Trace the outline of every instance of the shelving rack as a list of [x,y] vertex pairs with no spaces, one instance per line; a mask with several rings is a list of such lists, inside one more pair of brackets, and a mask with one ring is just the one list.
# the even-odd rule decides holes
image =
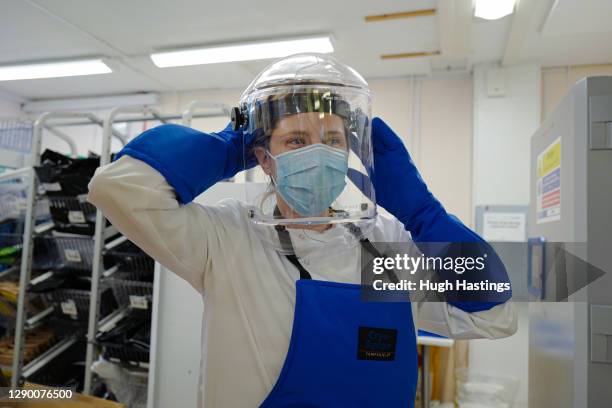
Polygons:
[[[65,141],[69,146],[72,156],[76,156],[76,145],[71,138],[57,128],[61,126],[77,124],[91,124],[100,126],[103,124],[102,120],[92,113],[82,112],[48,112],[41,115],[34,123],[32,146],[29,166],[2,176],[8,177],[14,175],[17,171],[26,173],[29,180],[27,196],[27,201],[20,271],[19,292],[17,306],[11,385],[13,387],[19,386],[23,378],[28,377],[64,351],[74,345],[77,340],[76,336],[68,336],[24,366],[23,360],[25,329],[35,327],[54,311],[51,306],[35,316],[28,318],[27,314],[28,296],[28,289],[32,283],[31,276],[33,254],[34,236],[53,228],[53,223],[35,226],[35,211],[38,198],[38,182],[34,167],[40,166],[43,130],[46,130]],[[126,139],[121,133],[113,129],[111,133],[124,144]],[[40,280],[46,279],[50,275],[44,274],[35,279]],[[110,135],[107,140],[102,140],[105,145],[110,146]],[[63,124],[54,121],[59,119],[69,121]],[[108,160],[108,155],[105,156],[100,160]],[[102,217],[96,217],[97,222]]]
[[[128,138],[115,128],[113,124],[152,121],[164,123],[171,121],[180,121],[188,126],[194,118],[229,117],[230,108],[225,105],[197,101],[191,103],[182,114],[163,115],[149,107],[128,108],[120,107],[112,110],[104,120],[91,113],[79,112],[52,112],[43,114],[34,122],[33,129],[32,147],[28,166],[15,170],[10,170],[0,174],[0,181],[23,176],[28,182],[21,260],[22,265],[0,272],[4,276],[18,271],[20,276],[15,328],[15,338],[12,370],[11,387],[19,386],[23,380],[33,375],[55,358],[82,343],[80,334],[69,335],[24,365],[23,359],[26,330],[34,329],[45,323],[54,311],[54,306],[50,306],[32,316],[28,316],[29,291],[30,287],[53,276],[53,271],[46,272],[32,279],[31,274],[34,255],[34,238],[54,228],[53,222],[36,225],[36,208],[38,200],[38,179],[34,168],[40,165],[42,139],[44,131],[52,134],[66,142],[71,156],[76,157],[76,144],[72,138],[59,129],[63,127],[94,125],[102,127],[103,131],[100,161],[101,166],[109,162],[112,136],[116,138],[125,146]],[[96,337],[100,330],[109,329],[129,313],[121,308],[100,319],[100,280],[112,276],[117,270],[117,265],[105,270],[103,264],[103,252],[127,240],[123,235],[105,244],[108,239],[115,236],[118,232],[112,225],[108,225],[102,213],[96,210],[91,259],[91,287],[87,320],[87,334],[86,339],[84,393],[92,393],[92,364],[97,354]]]
[[[12,251],[17,251],[21,244],[22,234],[19,230],[23,223],[25,215],[21,209],[25,199],[22,195],[27,188],[23,179],[27,179],[30,170],[26,167],[22,167],[15,170],[7,170],[0,174],[0,182],[4,190],[0,192],[0,221],[2,228],[0,235],[0,241],[2,249],[6,256],[2,265],[4,269],[0,271],[0,281],[2,285],[6,285],[6,294],[2,296],[2,328],[5,335],[14,331],[15,317],[11,313],[11,306],[16,302],[11,297],[9,289],[19,271],[19,256],[13,252],[13,256],[8,254]],[[23,156],[22,152],[13,151],[10,153],[1,155],[0,161],[3,166],[11,167],[15,165],[23,166],[23,157],[16,158],[9,155],[13,153]],[[4,348],[10,343],[2,339],[2,349],[1,380],[5,381],[4,375],[10,373],[11,362],[7,363],[5,354],[10,350]],[[13,131],[13,120],[7,120],[10,126],[5,126],[1,131],[8,128],[9,132]],[[20,131],[18,136],[27,137],[27,131]],[[13,145],[19,142],[13,138],[7,138]],[[19,124],[24,123],[19,120]]]
[[[92,371],[92,366],[96,352],[96,339],[99,327],[100,295],[100,280],[101,276],[110,276],[114,271],[104,271],[103,260],[104,240],[105,232],[107,228],[105,222],[102,212],[98,210],[96,214],[96,228],[94,236],[94,255],[93,259],[89,316],[87,334],[87,343],[85,365],[84,393],[91,394],[93,372]],[[138,107],[119,107],[112,109],[104,121],[103,130],[103,138],[104,142],[101,155],[105,160],[101,162],[101,166],[107,164],[110,153],[110,136],[112,133],[113,125],[121,115],[139,115],[150,120],[158,120],[163,123],[167,121],[154,109],[147,107],[142,108]],[[119,321],[126,311],[120,310],[116,313],[111,314],[112,319],[120,318],[115,321]],[[131,117],[124,120],[135,119]]]
[[[100,211],[97,212],[91,291],[88,328],[87,333],[87,344],[84,387],[83,392],[89,394],[92,390],[93,375],[92,366],[97,353],[96,338],[101,331],[108,331],[129,314],[125,308],[120,308],[115,312],[103,319],[99,320],[100,294],[100,284],[102,279],[111,278],[118,271],[116,266],[105,270],[102,262],[104,252],[128,239],[121,237],[105,245],[103,237],[108,236],[105,232],[108,228]],[[165,123],[172,121],[179,121],[188,126],[193,118],[229,117],[230,111],[226,105],[197,101],[193,101],[182,115],[176,114],[167,114],[163,115],[149,107],[119,107],[112,110],[104,120],[103,132],[105,141],[109,141],[113,129],[113,125],[117,123],[128,123],[154,121]],[[103,156],[107,154],[109,146],[103,146]],[[206,109],[205,113],[200,111]],[[148,368],[147,365],[141,368]]]

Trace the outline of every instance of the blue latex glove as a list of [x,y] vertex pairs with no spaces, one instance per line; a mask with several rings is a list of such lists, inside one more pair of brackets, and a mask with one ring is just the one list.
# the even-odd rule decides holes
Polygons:
[[[447,213],[441,204],[428,189],[401,139],[380,118],[373,118],[372,123],[372,132],[374,160],[374,168],[371,177],[375,190],[377,203],[397,218],[411,234],[414,241],[426,256],[479,257],[486,254],[485,270],[479,271],[471,271],[460,276],[451,271],[438,272],[442,279],[447,279],[453,283],[457,278],[475,282],[487,279],[492,282],[509,282],[505,267],[491,246],[479,236],[464,225],[455,217]],[[455,298],[450,303],[462,309],[470,312],[488,309],[511,298],[511,292],[491,292],[480,298],[476,298],[473,293],[460,291],[450,295]]]
[[256,163],[256,158],[249,154],[245,162],[244,148],[250,146],[252,136],[244,135],[242,131],[233,131],[231,123],[223,130],[216,133],[204,133],[184,126],[173,124],[166,124],[147,130],[132,140],[116,155],[115,160],[126,154],[132,157],[143,161],[159,171],[176,191],[178,200],[182,204],[186,204],[217,182],[234,176],[237,172],[253,167]]

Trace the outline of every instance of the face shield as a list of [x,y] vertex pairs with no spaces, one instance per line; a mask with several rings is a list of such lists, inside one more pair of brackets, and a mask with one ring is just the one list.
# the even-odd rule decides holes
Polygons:
[[245,163],[253,160],[253,155],[270,182],[265,189],[250,183],[245,184],[250,219],[261,229],[275,230],[271,226],[285,226],[292,228],[322,224],[339,224],[352,232],[353,238],[360,238],[371,228],[376,216],[376,204],[374,190],[368,175],[373,166],[370,125],[371,109],[371,96],[366,82],[356,71],[326,55],[312,54],[298,54],[274,62],[260,73],[243,93],[238,107],[233,109],[232,118],[235,128],[248,133],[251,145],[245,148]]

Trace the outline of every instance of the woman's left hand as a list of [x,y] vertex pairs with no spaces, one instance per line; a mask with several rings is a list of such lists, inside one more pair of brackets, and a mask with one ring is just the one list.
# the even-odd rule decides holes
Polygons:
[[376,117],[372,121],[372,141],[374,157],[374,168],[370,176],[375,189],[377,204],[381,206],[403,223],[407,230],[412,232],[413,236],[419,232],[420,221],[431,210],[444,210],[441,205],[430,192],[425,184],[400,137],[381,119]]

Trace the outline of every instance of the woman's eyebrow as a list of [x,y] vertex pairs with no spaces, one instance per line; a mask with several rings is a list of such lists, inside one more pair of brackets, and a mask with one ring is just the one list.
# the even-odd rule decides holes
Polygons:
[[[282,132],[277,136],[284,139],[286,138],[298,136],[303,137],[307,137],[311,134],[307,131],[301,130],[287,130],[283,132]],[[333,129],[329,130],[326,130],[324,133],[325,138],[326,137],[339,135],[344,136],[344,131],[337,130]]]
[[307,136],[308,134],[308,132],[301,130],[287,130],[279,135],[279,137],[283,137],[300,136]]

